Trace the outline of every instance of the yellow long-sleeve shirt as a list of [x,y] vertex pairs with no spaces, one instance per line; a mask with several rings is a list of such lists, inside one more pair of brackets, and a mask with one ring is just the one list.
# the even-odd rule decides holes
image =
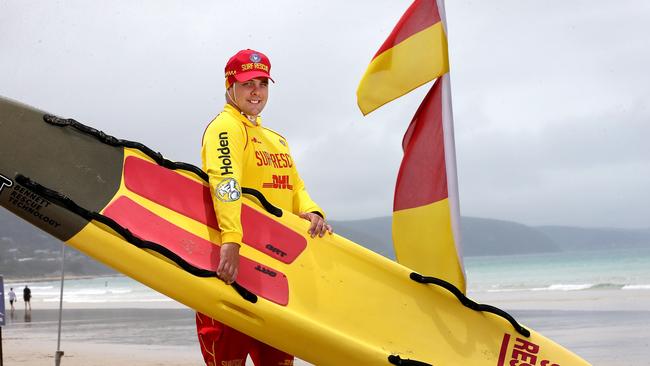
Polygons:
[[253,188],[261,192],[274,205],[297,214],[303,212],[318,212],[324,217],[323,211],[310,197],[291,157],[287,141],[282,136],[271,130],[261,126],[261,118],[257,118],[257,125],[253,124],[234,107],[226,103],[223,111],[209,124],[203,136],[202,153],[203,170],[209,175],[209,183],[214,207],[221,231],[222,241],[241,244],[243,233],[240,216],[241,210],[241,187]]

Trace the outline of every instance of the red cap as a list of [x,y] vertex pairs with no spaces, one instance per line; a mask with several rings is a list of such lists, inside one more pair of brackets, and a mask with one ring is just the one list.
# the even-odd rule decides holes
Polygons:
[[238,52],[228,60],[225,69],[226,86],[227,88],[235,82],[244,82],[259,77],[265,77],[273,81],[270,75],[271,64],[267,56],[260,52],[249,49],[245,49]]

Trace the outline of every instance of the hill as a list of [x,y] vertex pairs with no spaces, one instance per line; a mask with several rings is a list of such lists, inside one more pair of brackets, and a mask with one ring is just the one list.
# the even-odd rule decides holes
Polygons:
[[[562,250],[560,246],[543,232],[532,227],[513,222],[481,218],[463,217],[461,223],[462,250],[464,256],[504,255],[513,254],[525,254],[547,252],[556,252]],[[336,232],[378,253],[390,258],[394,258],[394,251],[392,246],[391,227],[391,217],[380,217],[370,219],[347,221],[330,221]]]
[[[599,250],[650,245],[650,229],[639,230],[553,226],[534,227],[508,221],[470,217],[463,217],[460,222],[464,256],[504,255],[583,250]],[[60,274],[60,259],[61,243],[55,239],[20,219],[4,209],[0,207],[0,270],[4,276],[13,278],[26,277],[54,276]],[[330,221],[336,232],[382,255],[394,259],[391,234],[391,217],[379,217],[369,219],[345,221]],[[72,275],[90,275],[115,274],[113,270],[91,259],[72,248],[66,247],[66,273]]]
[[551,239],[562,244],[563,250],[572,250],[576,251],[585,250],[598,250],[618,248],[632,248],[645,245],[650,245],[650,229],[640,229],[636,230],[630,229],[600,228],[588,228],[557,226],[543,226],[536,228],[541,232]]
[[[60,275],[61,265],[61,242],[14,215],[5,209],[0,207],[0,273],[6,277],[17,278],[24,278]],[[66,273],[72,275],[90,275],[111,274],[115,273],[112,269],[88,257],[84,254],[70,247],[66,247],[65,251],[66,255],[65,268]]]

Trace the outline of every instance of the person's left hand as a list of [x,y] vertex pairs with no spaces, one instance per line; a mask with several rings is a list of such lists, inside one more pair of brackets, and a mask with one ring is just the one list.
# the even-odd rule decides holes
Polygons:
[[317,235],[322,238],[326,233],[332,234],[333,232],[331,225],[327,224],[323,218],[317,214],[310,212],[302,213],[298,216],[311,222],[310,229],[309,227],[308,232],[313,239]]
[[229,285],[233,283],[237,279],[239,264],[239,252],[240,246],[238,243],[230,242],[226,242],[221,245],[220,252],[220,259],[217,271],[217,276]]

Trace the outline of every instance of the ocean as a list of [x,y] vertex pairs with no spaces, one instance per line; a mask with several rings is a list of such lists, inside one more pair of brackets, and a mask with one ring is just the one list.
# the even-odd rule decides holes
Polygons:
[[469,257],[464,260],[467,277],[468,289],[471,293],[525,291],[584,291],[610,289],[617,290],[650,290],[650,247],[634,249],[606,250],[501,256]]
[[[620,250],[503,256],[471,257],[465,258],[469,296],[477,301],[497,306],[509,312],[522,324],[531,327],[575,352],[596,365],[647,365],[647,350],[650,344],[650,248],[633,250]],[[151,347],[181,355],[184,364],[200,364],[193,311],[131,279],[123,276],[77,279],[66,279],[64,287],[64,303],[62,341],[67,351],[76,344],[117,345],[122,352],[140,352]],[[22,344],[26,342],[48,342],[48,353],[54,347],[57,333],[60,281],[54,280],[33,282],[15,281],[5,282],[5,292],[13,286],[20,299],[16,312],[7,317],[7,334],[9,340]],[[22,288],[28,284],[33,293],[32,312],[23,311]],[[79,345],[78,358],[86,349]]]
[[[64,279],[63,307],[83,307],[141,308],[154,307],[152,308],[175,306],[175,301],[126,276],[111,276],[107,277]],[[12,282],[5,282],[5,288],[13,287],[22,304],[22,290],[27,284],[32,292],[32,308],[50,308],[59,306],[60,296],[60,280],[29,282],[22,281]]]
[[[463,260],[467,274],[468,292],[474,294],[508,292],[553,292],[603,290],[635,290],[650,291],[650,248],[607,250],[500,256],[468,257]],[[125,276],[74,279],[66,279],[64,285],[64,306],[141,308],[180,307],[175,301]],[[11,286],[22,301],[22,289],[26,284],[32,289],[32,307],[58,307],[60,290],[60,280],[30,282],[5,280],[5,294]]]

